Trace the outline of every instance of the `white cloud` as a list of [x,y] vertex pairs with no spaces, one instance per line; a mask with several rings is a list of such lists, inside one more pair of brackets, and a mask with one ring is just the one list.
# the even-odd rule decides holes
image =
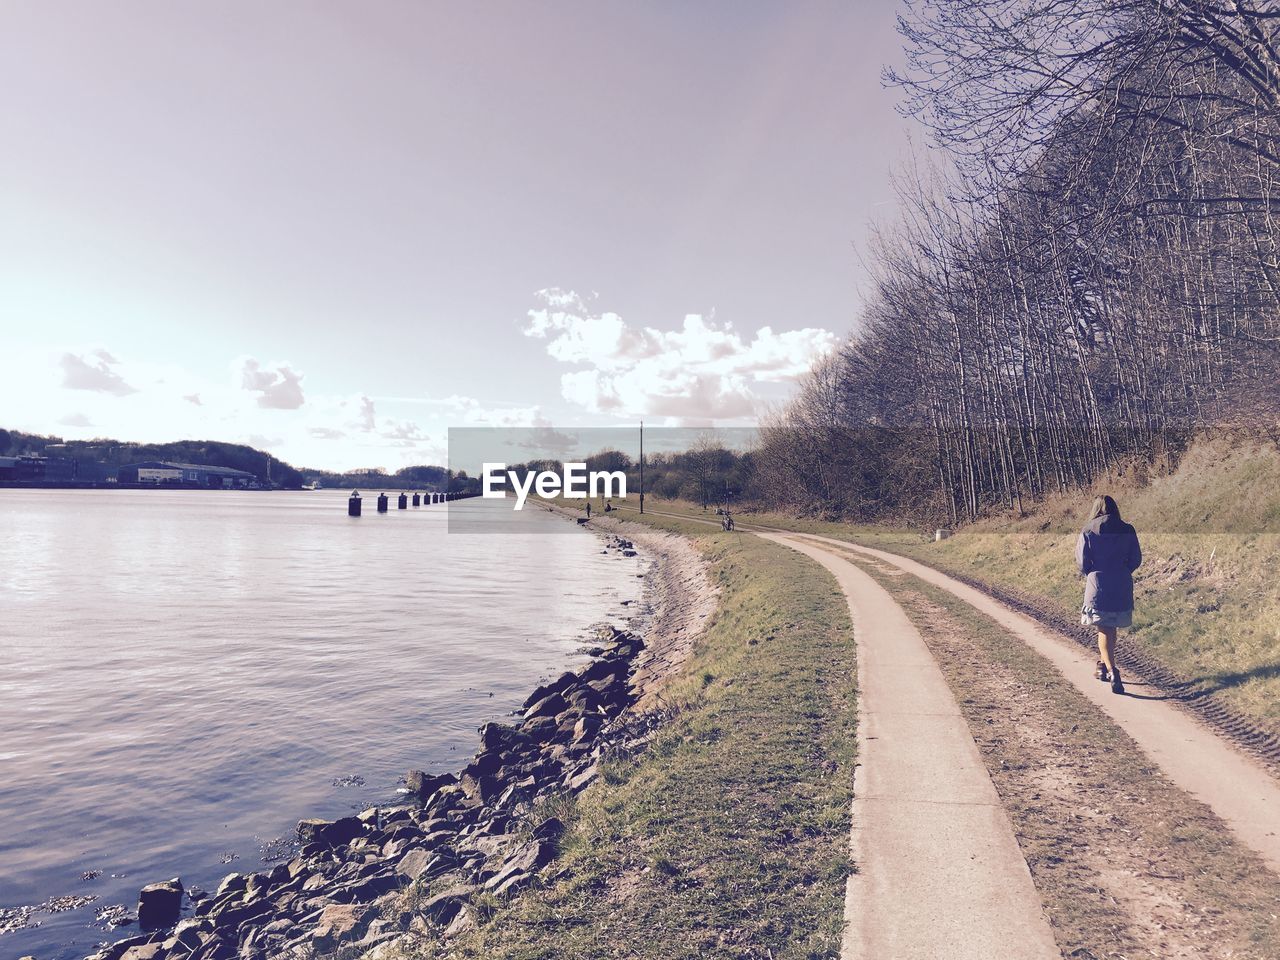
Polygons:
[[246,390],[258,393],[257,405],[265,409],[296,410],[304,404],[304,397],[301,385],[303,374],[294,371],[288,362],[273,361],[265,365],[253,357],[242,357],[237,362],[240,384]]
[[628,326],[617,313],[593,313],[581,296],[552,288],[538,293],[542,306],[529,311],[524,335],[546,341],[547,354],[563,363],[589,366],[561,376],[563,398],[589,411],[620,416],[653,415],[684,421],[740,420],[754,416],[759,398],[753,385],[789,383],[804,374],[818,357],[834,348],[837,339],[831,331],[813,327],[777,332],[767,325],[746,339],[727,324],[695,314],[686,315],[681,329],[672,331]]
[[427,439],[416,422],[407,420],[397,420],[388,418],[383,420],[382,429],[378,432],[381,438],[390,442],[392,446],[404,448],[415,448],[423,441]]
[[[100,436],[147,443],[199,438],[253,444],[296,466],[340,470],[379,463],[391,469],[411,463],[444,463],[446,426],[460,417],[458,410],[479,408],[478,402],[456,397],[416,419],[396,419],[407,411],[388,401],[386,417],[366,392],[326,393],[314,388],[311,375],[305,379],[288,363],[259,363],[246,353],[236,360],[209,358],[203,370],[175,363],[115,356],[94,346],[52,343],[11,352],[12,367],[0,381],[0,410],[11,411],[1,426],[37,433],[54,433],[74,440]],[[293,408],[263,405],[281,400],[281,390],[301,392],[306,387],[305,403]],[[88,390],[74,406],[67,403],[68,370],[77,389]],[[262,389],[246,389],[245,372],[263,375],[249,381]],[[294,388],[279,374],[282,368],[293,374]],[[63,362],[68,355],[80,363]]]
[[353,425],[365,432],[372,432],[376,426],[376,412],[374,403],[369,397],[361,395],[358,400],[359,408],[357,419]]
[[126,396],[137,392],[136,388],[127,383],[113,368],[120,362],[106,350],[98,349],[87,357],[70,353],[63,354],[60,363],[63,373],[62,385],[67,388],[107,393],[119,396]]

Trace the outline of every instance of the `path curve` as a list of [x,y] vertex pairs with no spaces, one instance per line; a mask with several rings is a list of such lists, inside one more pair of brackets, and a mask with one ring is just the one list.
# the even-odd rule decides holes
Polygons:
[[842,960],[986,960],[998,956],[1017,960],[1058,960],[1060,955],[1021,850],[977,746],[941,672],[917,630],[891,595],[851,561],[795,535],[758,533],[764,538],[800,551],[828,569],[845,593],[856,629],[859,695],[859,762],[855,776],[851,844],[856,869],[847,886]]
[[[1208,806],[1244,844],[1261,856],[1270,869],[1280,875],[1280,783],[1267,769],[1192,715],[1168,701],[1110,694],[1109,688],[1093,679],[1094,656],[1078,645],[978,589],[925,564],[891,552],[817,534],[786,533],[817,546],[856,553],[887,563],[945,590],[989,616],[1051,662],[1075,688],[1121,726],[1174,783]],[[741,529],[772,538],[783,531],[740,525]],[[672,514],[667,516],[719,525],[717,521]],[[1137,674],[1125,674],[1129,680],[1141,681]]]
[[[813,534],[796,535],[818,549],[848,551],[884,562],[945,590],[985,614],[1050,661],[1073,686],[1117,723],[1173,782],[1212,809],[1242,842],[1258,853],[1272,870],[1280,874],[1280,784],[1261,766],[1190,715],[1166,701],[1130,696],[1117,696],[1093,678],[1094,657],[1075,644],[979,590],[922,563],[890,552]],[[1140,681],[1141,677],[1125,675],[1127,680]]]

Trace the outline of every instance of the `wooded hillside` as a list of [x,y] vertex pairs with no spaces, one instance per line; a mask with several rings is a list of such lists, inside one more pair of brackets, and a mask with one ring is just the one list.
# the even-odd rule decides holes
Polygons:
[[925,517],[956,523],[1091,481],[1101,473],[1177,450],[1196,429],[1226,420],[1265,432],[1273,430],[1280,323],[1280,280],[1275,219],[1280,183],[1280,8],[1271,3],[1216,3],[1205,0],[920,0],[900,26],[909,53],[905,71],[887,76],[952,160],[944,169],[915,169],[902,176],[900,221],[882,230],[871,256],[875,295],[846,344],[812,371],[794,403],[766,426],[757,463],[759,491],[779,507],[805,506],[862,518]]

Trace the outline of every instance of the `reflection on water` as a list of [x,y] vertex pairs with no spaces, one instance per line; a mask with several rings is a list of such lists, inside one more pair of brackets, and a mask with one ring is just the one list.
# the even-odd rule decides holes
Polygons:
[[[0,955],[35,953],[42,959],[81,956],[108,934],[91,927],[96,909],[120,902],[133,906],[141,884],[175,875],[208,888],[227,872],[260,867],[262,842],[288,833],[301,816],[335,816],[389,796],[406,768],[452,769],[474,748],[476,725],[513,710],[537,681],[571,663],[588,624],[624,616],[622,601],[639,595],[641,561],[602,555],[597,539],[576,529],[568,536],[447,534],[448,510],[511,515],[508,503],[480,499],[354,519],[345,516],[345,492],[0,491],[0,882],[0,911],[70,895],[99,898],[79,911],[30,914],[39,927],[0,935]],[[574,526],[541,511],[521,524],[538,524]]]

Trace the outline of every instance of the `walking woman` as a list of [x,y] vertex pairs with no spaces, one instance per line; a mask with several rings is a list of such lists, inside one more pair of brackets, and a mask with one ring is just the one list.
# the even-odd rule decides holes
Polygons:
[[1141,565],[1141,550],[1135,528],[1122,520],[1117,504],[1111,496],[1101,496],[1094,501],[1088,522],[1079,536],[1076,553],[1079,570],[1087,578],[1081,623],[1097,628],[1100,659],[1097,664],[1096,677],[1104,682],[1110,681],[1113,694],[1125,693],[1120,672],[1115,662],[1117,628],[1131,627],[1134,602],[1132,573]]

